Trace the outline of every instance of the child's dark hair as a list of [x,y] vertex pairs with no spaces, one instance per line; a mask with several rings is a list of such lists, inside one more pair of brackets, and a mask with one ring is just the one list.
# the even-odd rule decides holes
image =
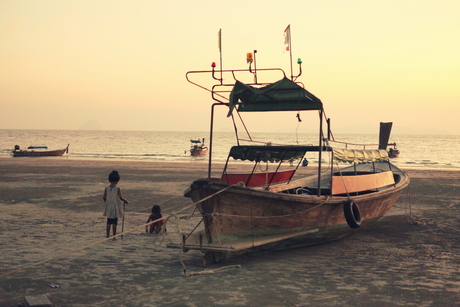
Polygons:
[[154,205],[152,208],[152,214],[159,214],[161,213],[161,209],[159,205]]
[[109,174],[108,179],[108,181],[111,183],[118,183],[120,180],[120,176],[118,172],[114,170]]

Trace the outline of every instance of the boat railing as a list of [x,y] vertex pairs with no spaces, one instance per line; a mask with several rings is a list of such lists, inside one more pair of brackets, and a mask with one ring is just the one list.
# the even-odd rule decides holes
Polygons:
[[[358,146],[362,147],[363,151],[364,150],[368,149],[365,147],[372,147],[379,146],[379,144],[366,144],[354,143],[339,141],[333,140],[329,140],[328,138],[327,142],[331,142],[340,144],[344,144],[345,145],[345,149],[348,149],[349,146]],[[388,146],[392,146],[395,147],[396,145],[396,143],[389,143]]]
[[[226,104],[229,99],[229,94],[231,93],[231,89],[229,90],[220,89],[218,88],[234,87],[236,81],[241,81],[237,74],[243,72],[248,72],[254,75],[254,83],[244,83],[248,85],[259,86],[265,86],[270,84],[273,82],[257,82],[257,78],[255,77],[256,71],[249,69],[218,70],[216,71],[214,65],[211,70],[199,71],[190,71],[186,73],[186,80],[190,83],[211,93],[213,100]],[[198,82],[191,79],[191,75],[198,74],[208,74],[210,73],[213,79],[219,82],[218,84],[215,84],[210,88],[200,84]],[[266,68],[262,69],[257,69],[257,72],[264,71],[279,71],[282,73],[282,77],[286,77],[284,70],[280,68]],[[223,74],[230,76],[232,83],[224,83]],[[220,78],[216,77],[216,72],[220,74]]]
[[[287,146],[287,144],[276,143],[264,141],[258,141],[250,139],[248,139],[238,138],[237,141],[240,142],[240,141],[245,142],[254,143],[263,144],[269,146]],[[313,144],[298,144],[300,145],[309,146],[313,146]]]
[[221,176],[221,180],[225,182],[230,185],[236,184],[242,181],[247,187],[264,186],[268,186],[271,184],[283,182],[290,182],[296,170],[297,169],[282,171],[278,171],[262,173],[240,173],[230,174],[226,172]]

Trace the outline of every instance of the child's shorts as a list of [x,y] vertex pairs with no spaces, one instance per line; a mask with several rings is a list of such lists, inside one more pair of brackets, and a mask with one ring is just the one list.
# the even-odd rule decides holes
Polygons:
[[116,225],[118,224],[118,218],[108,218],[107,220],[107,224]]

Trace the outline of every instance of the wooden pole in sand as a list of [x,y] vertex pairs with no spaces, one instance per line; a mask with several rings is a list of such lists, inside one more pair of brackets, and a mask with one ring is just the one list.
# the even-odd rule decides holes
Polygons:
[[122,223],[122,233],[121,238],[123,241],[124,226],[125,209],[126,202],[124,202],[123,207]]

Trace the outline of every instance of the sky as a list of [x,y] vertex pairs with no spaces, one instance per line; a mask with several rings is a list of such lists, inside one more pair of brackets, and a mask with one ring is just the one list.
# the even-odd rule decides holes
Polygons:
[[[299,78],[310,92],[322,100],[327,115],[331,120],[334,133],[346,132],[377,133],[379,122],[393,122],[393,133],[450,134],[460,135],[460,0],[395,0],[379,1],[357,0],[294,0],[172,1],[66,0],[0,0],[0,129],[85,129],[171,131],[209,131],[212,100],[210,93],[187,82],[185,75],[187,71],[210,70],[212,61],[220,68],[220,54],[223,69],[247,69],[246,53],[256,50],[257,68],[282,68],[290,75],[290,53],[284,50],[284,30],[290,24],[293,62],[301,57],[303,74]],[[276,114],[258,113],[248,117],[248,129],[260,132],[287,132],[317,124],[317,115],[302,114],[302,123],[297,122],[295,112]],[[216,130],[231,129],[231,121],[226,116],[227,109],[220,107],[216,109]],[[205,85],[213,85],[211,75],[199,74],[197,79]],[[222,54],[218,48],[218,29],[222,29]],[[245,71],[239,79],[251,82],[252,75]],[[274,82],[282,77],[267,75],[268,80],[258,80],[262,82]],[[234,83],[233,79],[225,78],[225,83]],[[299,71],[294,63],[294,76]]]

